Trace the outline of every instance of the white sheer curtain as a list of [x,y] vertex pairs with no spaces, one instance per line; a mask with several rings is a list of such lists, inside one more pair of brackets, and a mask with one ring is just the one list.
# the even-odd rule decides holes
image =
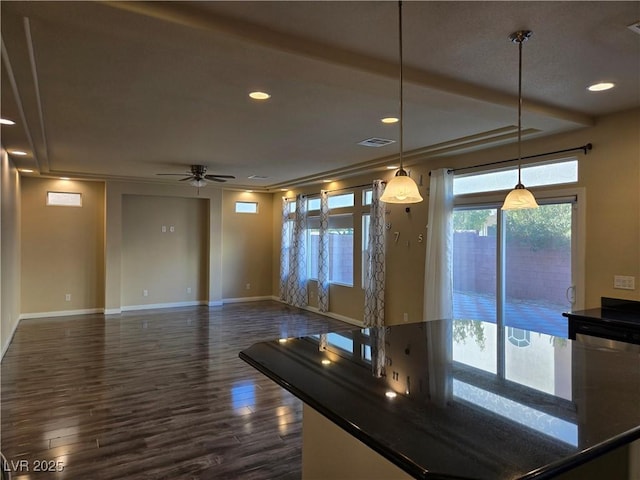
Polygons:
[[323,190],[321,193],[320,222],[318,262],[318,308],[320,312],[329,312],[329,235],[328,231],[329,227],[329,215],[328,192]]
[[453,283],[452,272],[453,228],[452,224],[453,210],[453,174],[448,172],[447,168],[431,171],[429,198],[427,245],[425,265],[424,319],[433,320],[451,318],[453,311]]
[[424,320],[444,320],[426,324],[430,397],[436,405],[445,406],[452,394],[452,377],[451,373],[452,357],[453,280],[452,273],[453,233],[452,219],[453,215],[453,175],[447,168],[431,171],[429,199],[427,243],[425,266]]
[[368,327],[384,327],[385,265],[385,204],[379,200],[384,190],[384,183],[380,180],[374,180],[373,186],[369,233],[368,252],[368,264],[366,272],[365,287],[364,325]]
[[299,194],[296,198],[296,208],[292,231],[290,237],[290,241],[288,267],[288,272],[283,299],[285,302],[295,306],[302,307],[308,305],[307,282],[307,258],[306,254],[307,248],[306,233],[307,235],[307,197]]

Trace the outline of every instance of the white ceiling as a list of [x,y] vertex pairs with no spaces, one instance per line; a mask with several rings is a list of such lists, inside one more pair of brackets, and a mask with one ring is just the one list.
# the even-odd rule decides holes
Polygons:
[[[356,144],[369,137],[398,140],[399,125],[383,125],[379,118],[399,115],[398,10],[397,2],[38,2],[2,1],[2,116],[16,120],[16,126],[2,127],[3,147],[28,151],[28,157],[12,157],[17,166],[35,168],[40,174],[174,183],[178,177],[158,177],[155,173],[183,173],[192,164],[207,164],[210,173],[236,175],[226,186],[271,190],[329,177],[336,178],[393,162],[398,153],[398,142],[376,149]],[[592,125],[597,116],[640,106],[640,36],[626,27],[640,20],[640,2],[484,2],[404,2],[403,7],[405,101],[404,144],[408,160],[461,152],[514,140],[517,121],[518,48],[507,37],[519,28],[533,30],[533,36],[523,47],[523,127],[527,135],[545,135]],[[585,90],[589,84],[604,80],[616,82],[615,89],[595,94]],[[260,103],[247,98],[251,90],[268,90],[272,99]],[[268,178],[249,179],[252,174]]]

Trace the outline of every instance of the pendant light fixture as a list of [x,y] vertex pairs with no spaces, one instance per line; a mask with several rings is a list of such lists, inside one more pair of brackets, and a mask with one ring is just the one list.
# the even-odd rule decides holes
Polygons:
[[512,33],[509,37],[511,41],[518,44],[519,48],[518,97],[518,136],[517,140],[518,146],[518,182],[514,189],[510,192],[505,199],[502,210],[514,210],[538,208],[538,205],[533,194],[521,183],[521,127],[522,105],[522,45],[533,33],[528,30],[523,30]]
[[400,157],[399,155],[400,166],[394,178],[389,181],[380,199],[383,202],[387,203],[408,204],[421,202],[423,199],[414,180],[409,177],[407,173],[403,168],[403,127],[404,123],[403,112],[403,52],[402,29],[402,2],[398,1],[399,28],[399,51],[400,79],[399,95],[400,99],[399,106],[400,113],[399,117],[399,137]]

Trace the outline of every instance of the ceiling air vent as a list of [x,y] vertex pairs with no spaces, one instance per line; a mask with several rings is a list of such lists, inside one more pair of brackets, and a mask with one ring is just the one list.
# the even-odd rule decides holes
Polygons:
[[252,175],[247,178],[252,179],[259,180],[265,179],[269,178],[267,176],[259,175]]
[[370,147],[380,147],[391,144],[391,143],[395,143],[395,140],[386,139],[374,137],[367,139],[360,142],[357,144],[360,145]]
[[639,21],[627,26],[627,28],[634,32],[638,34],[640,34],[640,21]]

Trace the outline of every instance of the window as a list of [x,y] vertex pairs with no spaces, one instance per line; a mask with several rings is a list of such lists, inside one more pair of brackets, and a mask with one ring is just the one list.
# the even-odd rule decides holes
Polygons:
[[362,205],[364,206],[371,205],[372,203],[372,199],[373,193],[372,189],[367,189],[362,191]]
[[370,221],[371,217],[369,213],[362,215],[362,237],[361,242],[362,246],[361,259],[362,257],[361,280],[361,284],[364,288],[366,284],[366,279],[368,274],[369,264],[369,255],[368,253],[369,239]]
[[254,214],[258,213],[258,204],[257,202],[235,201],[235,213],[247,213]]
[[307,210],[308,212],[313,211],[319,211],[321,206],[321,199],[318,197],[314,198],[308,198],[307,205]]
[[318,280],[319,249],[320,227],[320,218],[316,216],[307,218],[307,266],[308,278],[311,280]]
[[328,199],[328,204],[330,209],[340,208],[353,207],[354,205],[354,199],[355,197],[353,192],[349,192],[349,193],[330,195]]
[[82,207],[82,197],[81,193],[61,192],[56,192],[51,191],[47,192],[46,203],[47,206],[57,206],[78,207]]
[[329,282],[336,283],[348,286],[353,286],[354,244],[353,214],[343,214],[341,215],[334,215],[329,217]]
[[[454,195],[458,195],[493,191],[510,190],[517,184],[517,166],[508,169],[458,175],[454,176],[453,187]],[[521,171],[522,181],[525,186],[531,187],[564,184],[578,182],[578,159],[571,159],[542,164],[523,166]]]

